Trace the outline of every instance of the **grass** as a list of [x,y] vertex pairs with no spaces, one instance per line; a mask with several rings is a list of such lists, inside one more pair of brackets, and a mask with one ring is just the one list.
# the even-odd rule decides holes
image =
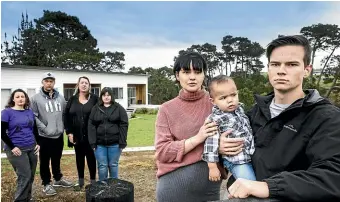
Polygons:
[[128,135],[127,139],[128,147],[147,146],[154,146],[155,128],[156,115],[142,114],[136,114],[137,118],[133,119],[130,120],[129,125]]
[[[128,147],[136,147],[149,146],[153,146],[154,144],[155,127],[156,115],[144,114],[136,114],[136,118],[132,119],[130,119],[129,124],[128,135],[127,139]],[[69,148],[67,145],[68,141],[67,142],[67,137],[68,136],[64,135],[64,149],[67,150],[73,150],[73,148]]]

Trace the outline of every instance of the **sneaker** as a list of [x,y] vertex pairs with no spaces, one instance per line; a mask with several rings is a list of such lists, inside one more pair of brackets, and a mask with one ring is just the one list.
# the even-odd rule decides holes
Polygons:
[[45,186],[44,185],[43,192],[44,193],[48,196],[55,195],[57,194],[56,190],[49,184]]
[[58,181],[55,181],[53,185],[55,187],[64,187],[69,188],[67,187],[72,187],[73,185],[72,183],[62,178]]
[[75,192],[76,191],[81,191],[82,190],[82,186],[78,185],[80,184],[78,183],[73,186]]

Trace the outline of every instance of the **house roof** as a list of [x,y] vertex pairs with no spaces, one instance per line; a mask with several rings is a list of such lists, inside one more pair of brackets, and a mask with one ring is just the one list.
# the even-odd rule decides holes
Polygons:
[[138,74],[119,72],[114,72],[96,71],[88,70],[70,69],[65,69],[50,67],[29,66],[25,65],[15,65],[5,64],[1,64],[1,68],[12,69],[36,69],[50,71],[65,71],[74,72],[93,73],[109,74],[122,75],[127,75],[140,76],[144,76],[148,77],[151,75],[143,74]]

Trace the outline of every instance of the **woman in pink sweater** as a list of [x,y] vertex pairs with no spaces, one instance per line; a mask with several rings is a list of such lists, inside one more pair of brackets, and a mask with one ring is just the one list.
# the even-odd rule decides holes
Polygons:
[[174,65],[174,73],[182,88],[177,97],[163,104],[159,110],[156,122],[156,134],[155,141],[157,165],[157,201],[161,202],[184,201],[188,202],[209,201],[219,200],[220,188],[221,181],[217,182],[209,181],[209,172],[207,164],[202,159],[203,145],[206,138],[212,135],[218,130],[214,123],[209,123],[205,120],[211,112],[212,105],[209,99],[209,94],[202,87],[207,68],[207,64],[200,54],[191,52],[183,54],[178,57]]

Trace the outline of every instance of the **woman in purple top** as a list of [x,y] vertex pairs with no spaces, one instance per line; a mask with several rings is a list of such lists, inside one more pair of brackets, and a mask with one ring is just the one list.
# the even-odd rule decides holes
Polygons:
[[13,91],[9,99],[8,104],[5,109],[1,113],[1,139],[4,141],[7,158],[12,165],[17,175],[17,186],[14,198],[14,202],[21,201],[31,201],[32,186],[37,164],[37,155],[40,149],[39,144],[38,132],[36,126],[33,111],[29,107],[29,98],[25,91],[18,89]]

